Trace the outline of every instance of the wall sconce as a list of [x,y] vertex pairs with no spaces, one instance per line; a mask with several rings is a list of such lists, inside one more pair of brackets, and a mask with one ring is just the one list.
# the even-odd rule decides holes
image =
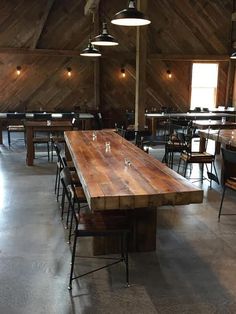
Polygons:
[[167,74],[167,76],[170,80],[172,78],[172,74],[170,70],[167,70],[166,72]]
[[123,67],[121,67],[121,77],[123,78],[127,77],[126,76],[125,68]]
[[72,68],[71,67],[67,67],[67,73],[68,77],[71,77],[72,73]]
[[18,76],[21,74],[21,68],[22,70],[21,66],[17,66],[16,68],[16,72]]

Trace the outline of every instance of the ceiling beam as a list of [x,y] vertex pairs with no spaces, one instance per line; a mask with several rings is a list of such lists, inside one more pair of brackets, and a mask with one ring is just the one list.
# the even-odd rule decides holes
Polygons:
[[150,54],[148,57],[148,59],[164,60],[183,61],[229,61],[229,55],[214,55],[208,54],[210,55],[204,54],[206,55],[186,54]]
[[86,16],[90,14],[90,13],[95,11],[98,7],[100,0],[87,0],[87,1],[84,8],[84,15]]
[[76,50],[70,50],[50,49],[40,49],[34,48],[36,49],[24,48],[6,48],[0,47],[0,54],[7,54],[18,55],[16,54],[23,55],[35,55],[44,56],[49,57],[47,56],[66,57],[80,57],[80,51]]
[[30,47],[32,49],[36,48],[41,35],[46,23],[48,16],[55,1],[56,0],[48,0],[46,4],[46,6],[43,14],[41,18],[37,23],[37,25],[35,33],[33,39],[33,41]]

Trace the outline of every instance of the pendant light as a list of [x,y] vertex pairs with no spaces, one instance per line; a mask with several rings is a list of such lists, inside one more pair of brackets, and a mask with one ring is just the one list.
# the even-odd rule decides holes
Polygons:
[[232,54],[230,58],[231,59],[236,59],[236,52],[232,53]]
[[99,57],[101,56],[101,52],[98,49],[94,48],[93,44],[91,42],[91,37],[89,40],[88,47],[85,48],[80,54],[81,56],[90,57]]
[[112,21],[110,22],[116,25],[125,26],[141,26],[150,24],[151,22],[144,14],[136,9],[135,1],[133,0],[129,0],[128,4],[128,8],[116,13]]
[[94,38],[91,43],[94,45],[103,46],[114,46],[118,45],[118,43],[113,36],[109,35],[107,27],[107,23],[104,22],[102,25],[102,33]]

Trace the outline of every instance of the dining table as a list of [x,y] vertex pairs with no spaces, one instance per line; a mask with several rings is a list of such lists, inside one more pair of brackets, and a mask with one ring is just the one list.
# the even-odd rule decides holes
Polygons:
[[216,142],[217,149],[218,153],[221,145],[222,143],[225,147],[229,147],[230,146],[236,148],[236,128],[234,129],[229,129],[203,130],[199,130],[200,142],[201,151],[204,151],[205,149],[205,145],[207,138]]
[[29,166],[33,166],[34,162],[34,145],[35,133],[38,132],[45,132],[50,136],[54,132],[63,132],[67,130],[72,130],[73,126],[71,120],[70,121],[64,120],[50,120],[46,121],[42,120],[38,121],[34,120],[28,121],[28,120],[24,122],[24,123],[26,135],[26,164]]
[[[130,243],[130,251],[152,251],[156,249],[157,207],[164,205],[184,205],[194,203],[201,203],[203,199],[203,191],[192,184],[185,178],[175,172],[159,161],[119,135],[115,132],[111,130],[103,130],[99,131],[66,131],[64,135],[67,146],[78,175],[85,193],[88,205],[91,211],[99,210],[105,215],[108,210],[118,210],[123,211],[128,215],[131,228]],[[103,254],[112,252],[113,243],[100,238],[93,241],[93,248],[94,254]]]
[[224,119],[218,120],[214,120],[208,119],[210,120],[194,120],[192,123],[193,127],[195,127],[198,129],[208,129],[206,128],[215,129],[235,129],[236,127],[236,122],[232,121],[227,121]]
[[235,123],[236,116],[233,110],[232,112],[227,111],[222,113],[216,112],[196,112],[174,113],[163,113],[165,112],[159,113],[145,113],[146,123],[149,127],[150,131],[151,131],[153,136],[155,136],[158,129],[163,123],[168,122],[167,124],[171,122],[171,121],[175,121],[174,124],[183,123],[188,123],[188,122],[196,120],[197,122],[202,120],[209,121],[221,121],[222,118],[224,118],[228,121],[234,121]]

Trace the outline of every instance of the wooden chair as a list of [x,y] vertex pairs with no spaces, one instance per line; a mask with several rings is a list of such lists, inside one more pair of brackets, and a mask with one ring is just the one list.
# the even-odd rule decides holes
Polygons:
[[102,116],[100,112],[96,113],[95,112],[94,117],[95,129],[98,130],[102,130],[104,128]]
[[[111,266],[124,261],[126,268],[126,283],[129,287],[128,253],[128,236],[129,230],[126,216],[121,210],[101,212],[97,211],[85,213],[81,213],[79,198],[78,200],[76,189],[71,178],[69,169],[67,167],[62,170],[61,179],[65,192],[69,206],[71,209],[70,236],[72,231],[72,223],[74,220],[74,230],[73,234],[74,238],[72,253],[70,276],[68,290],[72,289],[72,281],[83,276],[90,274],[97,271]],[[121,256],[117,258],[114,258],[114,261],[100,267],[79,275],[74,275],[74,268],[77,239],[83,237],[115,237],[113,236],[120,237],[121,243]],[[112,260],[113,258],[110,257],[107,259]]]
[[120,135],[121,137],[125,138],[126,134],[126,130],[122,127],[124,126],[118,127],[117,128],[117,124],[115,127],[116,133]]
[[[193,137],[189,136],[186,137],[186,143],[185,148],[182,152],[180,156],[178,168],[178,174],[181,164],[182,160],[184,163],[184,177],[186,177],[187,168],[188,164],[192,164],[196,163],[201,165],[201,176],[200,180],[203,181],[204,177],[203,175],[204,169],[204,165],[206,166],[207,170],[208,179],[210,180],[210,187],[212,187],[212,180],[219,184],[218,176],[217,173],[215,165],[215,150],[213,154],[208,152],[207,151],[207,147],[209,138],[207,138],[206,143],[206,151],[203,152],[199,151],[193,151],[192,147],[192,143]],[[210,171],[208,168],[207,164],[210,164]],[[208,130],[208,135],[210,131],[210,127]],[[218,132],[218,137],[219,135],[220,129]],[[214,172],[213,174],[213,170],[214,168]]]
[[21,125],[9,125],[7,126],[8,142],[9,149],[11,145],[11,133],[23,133],[24,135],[24,142],[26,142],[25,133],[25,128],[23,124]]
[[222,166],[222,180],[223,190],[218,217],[218,221],[220,221],[220,219],[221,215],[235,215],[235,213],[224,213],[222,214],[222,208],[225,195],[226,189],[230,189],[231,190],[236,191],[236,151],[233,151],[222,148],[221,150],[222,152],[223,165]]
[[36,132],[33,138],[34,152],[34,156],[37,145],[42,145],[40,144],[46,145],[47,151],[47,157],[49,162],[50,160],[50,150],[51,142],[50,133],[48,133]]
[[65,157],[65,156],[62,155],[62,150],[61,143],[57,142],[53,142],[53,146],[57,156],[57,162],[56,167],[57,165],[56,172],[55,180],[54,191],[55,193],[57,198],[57,202],[59,200],[60,182],[61,182],[60,177],[61,170],[66,167],[70,168],[69,169],[72,173],[73,181],[77,186],[81,184],[78,177],[76,173],[76,170],[72,161],[67,161]]
[[186,147],[186,138],[188,131],[187,127],[188,126],[175,124],[171,122],[169,126],[169,133],[168,138],[165,142],[165,152],[163,157],[162,162],[165,162],[172,170],[173,166],[174,158],[175,153],[182,153],[183,151]]

